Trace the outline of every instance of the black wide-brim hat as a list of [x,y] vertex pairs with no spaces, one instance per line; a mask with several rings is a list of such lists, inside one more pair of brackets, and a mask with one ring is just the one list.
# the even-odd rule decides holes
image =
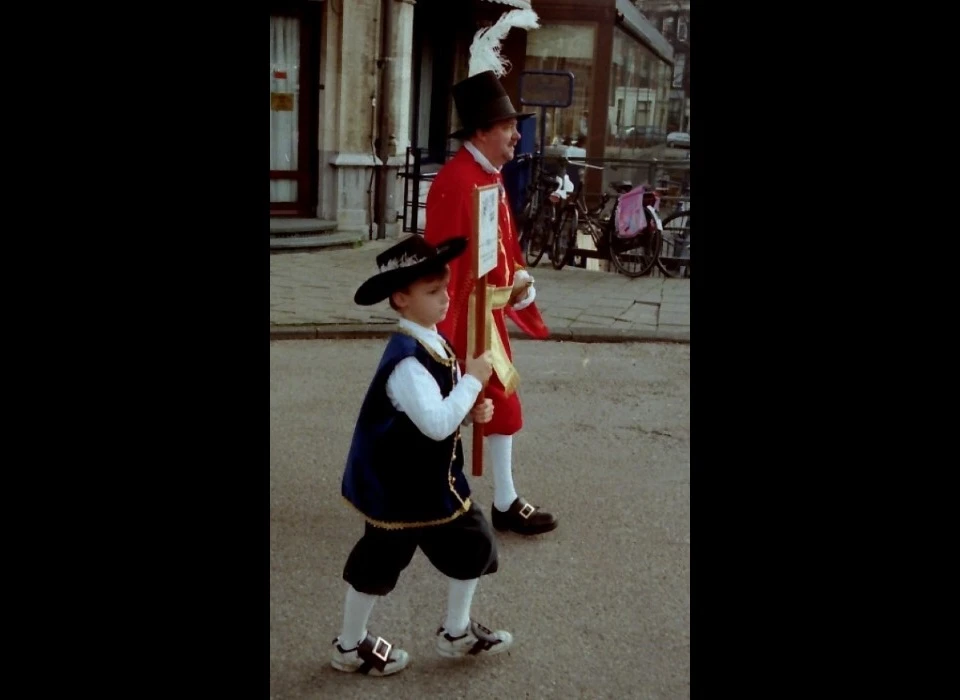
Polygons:
[[453,86],[452,91],[457,113],[463,126],[448,137],[462,141],[475,130],[488,128],[498,121],[515,118],[519,121],[535,115],[531,113],[519,113],[514,107],[506,91],[493,71],[483,71],[467,78]]
[[440,272],[447,263],[460,255],[466,250],[467,237],[454,237],[434,247],[425,241],[421,235],[414,234],[402,240],[377,256],[375,261],[380,271],[364,282],[356,291],[354,300],[358,305],[369,306],[388,298],[394,292],[403,289],[424,276]]

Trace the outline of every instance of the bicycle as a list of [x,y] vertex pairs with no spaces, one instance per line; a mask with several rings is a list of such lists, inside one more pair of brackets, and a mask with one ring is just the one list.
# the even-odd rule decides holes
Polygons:
[[544,157],[538,153],[534,154],[522,154],[515,159],[517,162],[532,161],[532,173],[526,189],[527,201],[518,218],[518,238],[529,267],[536,267],[545,252],[551,247],[556,226],[556,206],[560,199],[556,192],[558,182],[556,177],[545,174],[543,164]]
[[[600,205],[591,210],[587,208],[582,194],[583,178],[586,169],[604,170],[599,166],[595,166],[584,163],[580,171],[580,181],[567,201],[562,211],[553,240],[551,255],[551,261],[554,268],[560,270],[569,262],[570,250],[576,247],[576,233],[578,229],[580,218],[595,220],[603,210],[611,195],[604,193]],[[565,159],[562,165],[567,166],[570,162]]]
[[657,259],[657,264],[662,273],[669,277],[676,278],[690,278],[690,226],[691,216],[689,207],[683,210],[680,206],[663,220],[662,247]]
[[603,170],[602,166],[595,166],[584,163],[574,163],[582,166],[580,180],[562,211],[554,240],[551,258],[555,269],[562,269],[568,261],[572,249],[576,248],[576,236],[581,227],[585,228],[591,237],[597,252],[597,257],[610,260],[618,272],[632,278],[648,274],[656,264],[661,239],[659,218],[656,212],[659,200],[655,192],[644,189],[642,204],[647,215],[647,225],[631,237],[622,236],[618,226],[619,197],[635,189],[630,181],[613,182],[609,185],[616,195],[610,214],[603,216],[603,211],[611,197],[609,193],[602,193],[600,205],[590,210],[586,205],[583,191],[585,168]]

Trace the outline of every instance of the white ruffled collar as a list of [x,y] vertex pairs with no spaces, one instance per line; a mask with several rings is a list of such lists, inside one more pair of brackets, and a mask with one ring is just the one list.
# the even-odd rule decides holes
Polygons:
[[498,174],[500,171],[492,165],[486,157],[469,141],[465,141],[463,145],[473,157],[483,170],[491,174]]
[[444,343],[435,326],[431,329],[404,318],[400,318],[397,325],[424,343],[441,355],[442,358],[449,356],[444,347]]

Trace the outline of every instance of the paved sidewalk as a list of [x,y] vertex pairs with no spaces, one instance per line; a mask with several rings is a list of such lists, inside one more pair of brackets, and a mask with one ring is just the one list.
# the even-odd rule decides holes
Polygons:
[[[536,282],[537,304],[553,339],[586,342],[643,341],[690,342],[690,280],[654,276],[632,279],[619,274],[566,267],[559,271],[553,269],[545,256],[537,267],[529,269]],[[360,307],[353,302],[354,292],[365,279],[376,272],[375,256],[396,241],[391,239],[365,242],[358,247],[305,252],[272,254],[270,260],[270,309],[271,339],[380,337],[387,334],[397,317],[386,302],[370,307]],[[526,338],[509,322],[512,337]]]

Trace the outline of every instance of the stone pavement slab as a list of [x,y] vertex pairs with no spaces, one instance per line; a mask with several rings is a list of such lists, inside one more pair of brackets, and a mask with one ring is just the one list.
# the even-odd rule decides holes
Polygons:
[[[545,257],[537,268],[527,268],[536,281],[537,304],[551,332],[551,339],[590,342],[640,341],[689,342],[690,280],[651,276],[632,279],[616,273],[592,271],[569,267],[557,271]],[[354,338],[379,337],[387,334],[397,318],[386,302],[370,307],[360,307],[353,302],[353,295],[358,286],[376,271],[375,256],[396,241],[395,239],[365,241],[358,247],[307,252],[288,252],[270,255],[270,312],[271,338]],[[527,338],[510,323],[511,337]]]

